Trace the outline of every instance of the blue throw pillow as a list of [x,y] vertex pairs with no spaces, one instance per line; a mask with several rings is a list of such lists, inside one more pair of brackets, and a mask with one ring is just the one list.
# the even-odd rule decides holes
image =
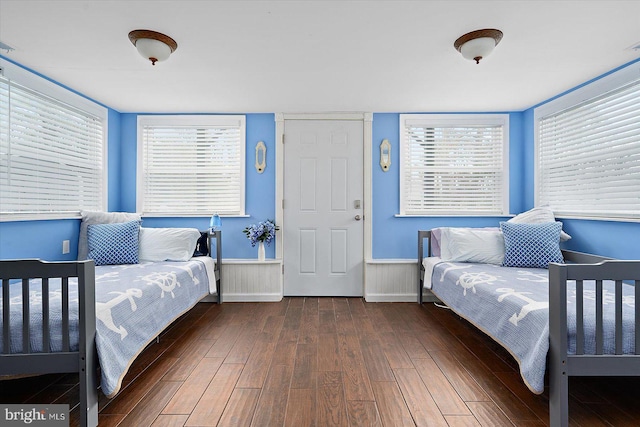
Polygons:
[[501,222],[500,225],[504,238],[505,246],[505,257],[502,265],[509,267],[524,267],[547,268],[550,262],[554,262],[563,263],[564,261],[559,245],[562,226],[562,222],[553,222],[533,224],[519,223]]
[[138,264],[139,237],[140,221],[134,221],[122,223],[100,224],[89,225],[87,228],[88,250],[88,259],[93,259],[96,265]]

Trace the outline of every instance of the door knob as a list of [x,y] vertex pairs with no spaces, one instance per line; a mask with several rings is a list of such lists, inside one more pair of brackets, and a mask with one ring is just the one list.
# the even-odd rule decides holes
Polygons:
[[360,221],[361,220],[361,216],[360,215],[356,215],[355,218],[356,221]]

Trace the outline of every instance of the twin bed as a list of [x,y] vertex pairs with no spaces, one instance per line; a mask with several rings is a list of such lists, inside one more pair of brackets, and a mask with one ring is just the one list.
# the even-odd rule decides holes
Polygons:
[[[503,266],[503,261],[497,262],[491,249],[495,238],[505,229],[443,229],[418,232],[419,288],[419,302],[423,303],[423,290],[428,289],[444,304],[488,335],[510,352],[518,363],[523,381],[532,392],[539,394],[544,391],[545,370],[549,367],[549,406],[551,426],[568,426],[568,376],[640,376],[640,326],[640,305],[634,304],[640,294],[640,261],[612,260],[592,255],[562,250],[560,260],[549,262],[548,268],[530,267],[531,263],[517,259],[514,266]],[[509,250],[521,250],[509,246],[505,235],[505,252],[501,256],[508,265]],[[461,249],[460,243],[471,244],[477,246],[470,250]],[[546,251],[534,244],[533,251]]]
[[[113,397],[120,390],[122,379],[137,356],[170,324],[204,298],[213,295],[220,304],[221,231],[216,231],[208,236],[209,247],[215,246],[215,252],[210,256],[192,257],[195,245],[185,261],[141,261],[136,263],[96,265],[94,259],[65,262],[46,262],[38,260],[0,260],[1,297],[0,376],[9,376],[72,372],[80,373],[80,409],[82,426],[95,426],[98,422],[98,384],[106,397]],[[146,253],[146,259],[163,258],[162,255]],[[98,382],[97,371],[98,365],[101,377]]]

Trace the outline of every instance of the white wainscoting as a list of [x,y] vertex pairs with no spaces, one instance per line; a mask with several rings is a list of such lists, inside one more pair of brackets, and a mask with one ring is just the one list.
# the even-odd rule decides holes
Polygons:
[[[282,265],[281,260],[268,260],[261,262],[255,260],[237,259],[225,259],[222,263],[222,302],[246,302],[279,301],[283,298]],[[412,259],[375,259],[365,262],[365,276],[364,297],[367,302],[417,302],[417,294],[418,268],[417,261]],[[423,290],[423,301],[433,301],[437,300],[429,290]]]
[[283,296],[282,273],[282,265],[281,260],[277,260],[269,259],[262,262],[254,260],[234,259],[223,259],[222,264],[221,280],[222,294],[222,302],[245,302],[278,301],[282,300]]
[[[368,302],[417,302],[418,274],[418,265],[416,259],[372,259],[365,262],[365,300]],[[437,300],[429,290],[423,290],[423,301],[433,301]]]

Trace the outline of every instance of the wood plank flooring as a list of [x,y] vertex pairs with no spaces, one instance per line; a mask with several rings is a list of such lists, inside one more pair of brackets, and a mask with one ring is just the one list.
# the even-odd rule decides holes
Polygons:
[[[538,396],[531,393],[521,380],[515,361],[506,351],[472,326],[449,311],[430,304],[400,303],[366,303],[360,298],[286,298],[278,303],[201,303],[177,321],[140,355],[125,378],[121,392],[111,400],[101,395],[99,418],[100,426],[410,426],[506,426],[529,427],[548,425],[547,393]],[[571,378],[570,426],[640,426],[640,378]],[[74,407],[78,400],[77,374],[47,376],[0,382],[0,403],[67,403]],[[71,425],[78,425],[76,407],[71,414]]]

